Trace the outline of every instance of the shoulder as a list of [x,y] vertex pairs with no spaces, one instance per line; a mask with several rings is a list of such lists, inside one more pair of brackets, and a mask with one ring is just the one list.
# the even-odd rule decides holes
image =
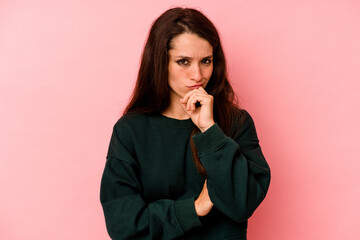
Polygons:
[[122,141],[125,144],[129,144],[134,141],[133,140],[134,136],[141,134],[145,131],[143,130],[148,127],[148,120],[149,116],[145,114],[135,113],[126,113],[121,117],[117,120],[113,127],[113,137],[115,137]]
[[127,113],[125,114],[119,118],[115,124],[115,125],[119,125],[128,124],[134,122],[141,121],[147,118],[147,116],[146,114],[136,113]]
[[148,120],[149,116],[145,114],[135,113],[127,113],[118,119],[114,125],[114,130],[119,131],[125,131],[131,129],[135,129],[140,126],[143,126]]
[[144,129],[149,125],[145,123],[149,117],[145,114],[133,113],[126,113],[118,119],[114,125],[109,148],[108,152],[108,156],[119,156],[122,154],[118,152],[122,149],[126,149],[126,151],[132,154],[136,153],[135,152],[135,147],[134,145],[135,139],[144,134]]
[[234,111],[233,116],[234,114],[233,120],[234,118],[233,125],[233,136],[234,138],[258,140],[254,121],[251,115],[248,111],[244,109],[236,108]]
[[252,122],[252,118],[248,111],[244,109],[236,107],[233,107],[231,113],[232,124],[233,130],[238,130],[242,128],[246,125]]

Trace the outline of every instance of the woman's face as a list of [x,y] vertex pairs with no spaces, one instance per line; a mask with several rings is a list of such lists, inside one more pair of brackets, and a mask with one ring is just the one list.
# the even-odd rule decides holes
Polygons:
[[169,56],[169,72],[168,81],[170,88],[170,95],[172,100],[182,98],[185,94],[194,89],[201,87],[205,88],[212,74],[213,68],[213,49],[208,41],[194,34],[188,33],[182,33],[171,40],[171,48],[168,52]]

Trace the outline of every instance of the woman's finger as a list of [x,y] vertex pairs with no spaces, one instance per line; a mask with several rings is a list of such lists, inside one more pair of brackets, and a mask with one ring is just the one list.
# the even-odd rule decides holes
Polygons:
[[192,90],[185,95],[181,100],[182,104],[183,103],[187,102],[189,97],[195,93],[202,93],[207,94],[205,90],[201,87],[200,88]]
[[192,105],[191,107],[192,103],[192,102],[194,98],[194,94],[190,96],[189,97],[186,103],[187,105],[186,109],[189,111],[192,110]]
[[206,94],[208,94],[203,87],[198,87],[200,88],[196,89]]
[[209,96],[205,94],[201,93],[193,93],[195,94],[191,95],[187,102],[188,109],[191,110],[195,110],[196,106],[197,101],[198,102],[202,105],[206,102]]

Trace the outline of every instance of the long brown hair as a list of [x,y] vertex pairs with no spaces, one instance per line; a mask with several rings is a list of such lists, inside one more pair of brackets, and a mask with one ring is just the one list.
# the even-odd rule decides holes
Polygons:
[[[131,99],[123,114],[130,112],[135,112],[148,114],[152,113],[159,114],[166,110],[170,103],[170,89],[168,83],[168,73],[169,57],[168,52],[171,47],[171,40],[175,37],[186,32],[194,34],[208,41],[211,45],[213,49],[213,73],[205,89],[208,93],[214,97],[214,119],[227,135],[231,134],[232,121],[237,114],[236,102],[233,90],[227,78],[227,67],[218,32],[212,22],[198,10],[187,8],[172,8],[163,13],[160,17],[155,20],[150,30],[148,38],[143,51],[136,84]],[[202,165],[196,151],[196,148],[191,138],[191,147],[195,164],[201,175],[206,176],[206,171]],[[195,127],[191,135],[192,136],[200,130]]]

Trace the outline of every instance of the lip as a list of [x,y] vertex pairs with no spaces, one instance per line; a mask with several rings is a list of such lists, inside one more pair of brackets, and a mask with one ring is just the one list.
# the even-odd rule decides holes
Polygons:
[[188,88],[193,89],[197,89],[201,87],[203,85],[201,84],[196,84],[198,85],[187,86]]

